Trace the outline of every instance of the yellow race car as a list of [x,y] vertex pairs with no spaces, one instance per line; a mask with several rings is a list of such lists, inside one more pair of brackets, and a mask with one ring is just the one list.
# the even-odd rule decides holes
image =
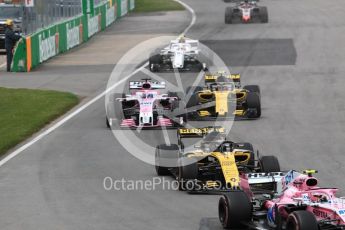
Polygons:
[[261,115],[261,110],[260,89],[258,85],[247,85],[242,88],[239,74],[228,74],[220,71],[214,74],[208,73],[205,74],[205,86],[187,87],[186,94],[187,101],[186,105],[189,118],[195,120],[209,120],[222,118],[235,117],[251,119],[259,118]]
[[208,127],[204,128],[181,128],[177,130],[178,144],[166,145],[158,145],[156,149],[156,171],[158,175],[172,175],[177,179],[180,190],[196,191],[225,190],[231,189],[239,187],[240,179],[240,172],[275,172],[280,171],[279,163],[276,157],[272,156],[264,156],[258,159],[259,153],[255,154],[253,147],[250,143],[244,143],[233,142],[226,139],[225,129],[221,127]]

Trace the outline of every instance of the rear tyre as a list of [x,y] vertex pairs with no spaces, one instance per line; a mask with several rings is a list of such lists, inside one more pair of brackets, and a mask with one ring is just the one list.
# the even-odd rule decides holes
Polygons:
[[155,159],[155,167],[157,175],[162,176],[169,175],[171,174],[169,170],[169,169],[173,168],[177,168],[179,153],[179,149],[178,145],[174,144],[170,145],[170,146],[163,144],[162,145],[158,145],[156,148]]
[[204,70],[204,66],[203,63],[202,63],[198,61],[196,61],[196,62],[193,67],[195,68],[191,69],[195,72],[199,72]]
[[[198,105],[200,104],[199,101],[199,99],[198,92],[203,90],[203,87],[199,86],[195,86],[191,87],[187,87],[186,92],[187,97],[189,97],[189,99],[190,100],[186,101],[186,107],[187,109]],[[189,118],[194,119],[198,119],[199,116],[198,115],[197,110],[193,111],[189,111],[187,115]]]
[[300,211],[295,211],[290,214],[287,219],[286,230],[297,230],[295,229],[302,230],[319,230],[319,227],[317,221],[313,213],[306,211],[302,210]]
[[111,128],[108,117],[106,117],[106,124],[107,128],[111,129],[109,128]]
[[149,59],[149,68],[151,72],[158,72],[159,70],[159,66],[161,63],[161,55],[159,54],[158,54],[151,56]]
[[171,105],[172,110],[179,108],[180,102],[180,101],[183,97],[183,93],[179,92],[170,92],[169,90],[168,95],[168,97],[176,97],[177,99],[178,100],[174,100],[172,103],[172,107]]
[[193,94],[189,99],[189,100],[186,105],[187,108],[189,108],[199,105],[199,99],[198,94]]
[[257,85],[247,85],[243,87],[245,89],[249,91],[250,92],[258,93],[259,95],[261,94],[260,87]]
[[198,167],[196,159],[184,157],[183,157],[179,159],[178,177],[177,180],[179,184],[179,190],[193,190],[195,186],[194,185],[198,175]]
[[242,191],[237,192],[230,192],[221,197],[219,201],[218,210],[219,219],[224,228],[228,229],[231,228],[247,228],[243,223],[247,223],[251,221],[252,217],[252,205],[247,195]]
[[[260,97],[257,93],[249,92],[247,94],[246,101],[248,110],[249,109],[254,111],[247,114],[248,118],[257,118],[261,117],[261,104]],[[255,111],[257,112],[254,112]]]
[[261,171],[266,173],[275,172],[280,172],[280,165],[278,160],[277,157],[273,156],[262,156],[260,159],[260,165]]
[[231,7],[227,7],[225,11],[225,24],[232,24],[233,12],[233,8]]
[[262,23],[268,23],[268,14],[267,7],[260,7],[260,19]]

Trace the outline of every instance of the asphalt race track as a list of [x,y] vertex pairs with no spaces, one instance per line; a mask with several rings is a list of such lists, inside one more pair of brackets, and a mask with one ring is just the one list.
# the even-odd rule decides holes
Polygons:
[[[241,73],[243,84],[260,84],[262,95],[263,115],[261,119],[252,121],[236,121],[229,134],[233,139],[251,142],[264,155],[274,154],[278,157],[283,168],[300,170],[310,168],[318,169],[322,185],[338,187],[345,192],[344,177],[345,169],[344,165],[345,99],[345,45],[345,2],[341,0],[326,1],[322,0],[263,0],[259,3],[268,7],[270,22],[266,24],[244,24],[224,25],[224,7],[228,5],[219,0],[184,0],[196,11],[197,21],[186,36],[202,41],[215,51],[231,68],[232,72]],[[34,230],[39,229],[59,230],[92,229],[132,230],[173,229],[193,229],[212,230],[221,229],[217,219],[218,196],[192,195],[177,191],[163,189],[159,187],[153,191],[106,191],[103,187],[103,179],[107,177],[131,180],[151,180],[155,175],[154,167],[140,161],[127,152],[106,127],[104,100],[99,100],[78,115],[7,163],[0,168],[0,226],[1,230],[18,229]],[[137,135],[143,140],[153,146],[165,141],[161,131],[146,130]],[[192,74],[180,74],[185,86],[193,82]],[[172,141],[177,131],[169,130],[169,135]],[[141,79],[146,74],[137,74],[132,79]],[[171,78],[170,74],[161,74],[168,82]],[[199,123],[200,127],[208,123]]]

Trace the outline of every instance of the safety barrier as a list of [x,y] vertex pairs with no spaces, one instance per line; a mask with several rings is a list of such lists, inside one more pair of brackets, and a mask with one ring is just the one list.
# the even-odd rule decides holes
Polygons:
[[73,18],[50,26],[32,34],[27,36],[19,41],[15,49],[12,67],[12,72],[28,72],[43,62],[57,55],[65,52],[83,43],[88,41],[90,37],[103,30],[114,22],[119,18],[125,15],[135,7],[135,0],[110,0],[97,6],[93,6],[94,0],[83,0],[84,7],[82,15]]

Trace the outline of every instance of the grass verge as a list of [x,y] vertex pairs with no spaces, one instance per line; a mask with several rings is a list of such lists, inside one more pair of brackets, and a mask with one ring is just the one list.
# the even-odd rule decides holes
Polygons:
[[134,12],[140,13],[145,12],[150,12],[165,11],[169,11],[184,10],[184,7],[180,4],[172,0],[136,0],[136,4],[135,7]]
[[0,156],[6,153],[8,150],[38,131],[53,120],[66,112],[78,103],[79,101],[78,97],[70,93],[59,92],[55,91],[20,89],[15,89],[1,88],[0,86]]

